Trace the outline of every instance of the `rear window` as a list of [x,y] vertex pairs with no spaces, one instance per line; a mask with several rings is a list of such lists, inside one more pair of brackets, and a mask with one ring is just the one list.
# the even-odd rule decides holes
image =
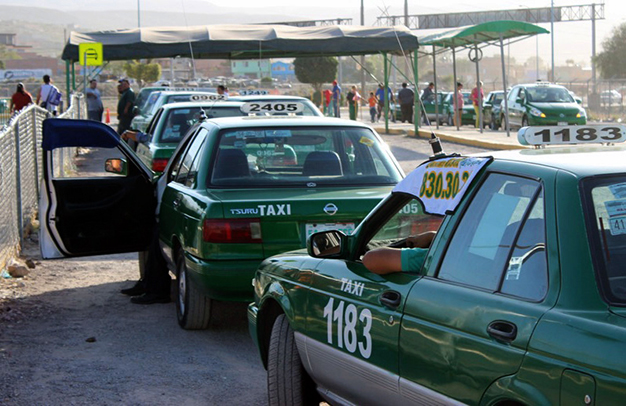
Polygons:
[[189,128],[194,124],[198,122],[203,110],[208,119],[215,118],[239,116],[244,115],[238,106],[228,107],[196,108],[170,109],[164,118],[165,123],[160,132],[154,139],[155,142],[168,143],[178,143],[184,136]]
[[394,185],[403,177],[389,157],[385,144],[379,142],[374,133],[370,129],[332,127],[279,127],[277,128],[248,128],[221,130],[214,157],[211,174],[208,186],[227,187],[338,186]]
[[591,251],[602,294],[608,303],[619,306],[626,306],[626,249],[626,175],[593,178],[582,183],[585,196],[587,220],[587,227],[592,247]]

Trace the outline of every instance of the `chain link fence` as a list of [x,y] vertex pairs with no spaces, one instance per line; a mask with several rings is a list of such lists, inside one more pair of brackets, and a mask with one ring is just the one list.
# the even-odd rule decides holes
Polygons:
[[[38,203],[41,183],[43,176],[41,142],[42,144],[42,123],[46,118],[51,117],[48,111],[36,105],[30,105],[14,115],[10,119],[0,130],[0,206],[0,267],[4,268],[9,258],[19,253],[23,244],[23,240],[37,223]],[[79,93],[71,96],[70,108],[62,114],[58,115],[57,119],[75,119],[86,118],[86,105],[83,95]],[[63,148],[55,150],[54,161],[63,162],[63,170],[69,170],[72,166],[72,159],[76,153],[75,148]]]

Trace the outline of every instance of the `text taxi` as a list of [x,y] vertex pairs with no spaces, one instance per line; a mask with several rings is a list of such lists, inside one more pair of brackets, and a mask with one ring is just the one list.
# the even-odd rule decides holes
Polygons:
[[[44,123],[45,187],[42,204],[42,251],[45,258],[139,251],[148,247],[156,206],[160,241],[163,251],[178,279],[178,324],[187,329],[204,328],[208,325],[212,300],[249,301],[254,297],[250,282],[261,261],[268,256],[303,247],[308,235],[324,230],[337,229],[349,234],[403,176],[401,169],[380,137],[368,126],[354,122],[320,117],[273,117],[247,116],[207,120],[191,127],[176,149],[155,188],[152,173],[107,126],[82,121],[49,120]],[[55,148],[78,146],[107,148],[125,157],[109,160],[109,167],[127,167],[122,173],[88,178],[68,178],[55,176]],[[264,103],[264,110],[297,111],[303,108],[297,103]]]
[[[585,146],[567,146],[493,153],[492,156],[439,156],[421,165],[395,187],[393,192],[367,216],[351,236],[333,230],[311,235],[306,249],[267,258],[258,270],[254,282],[256,301],[248,307],[251,335],[257,344],[267,370],[270,403],[279,405],[320,402],[321,397],[333,404],[417,405],[472,404],[472,405],[621,405],[626,397],[626,146],[591,144],[594,142],[614,144],[625,140],[625,126],[571,126],[572,127],[524,128],[519,132],[520,142],[537,145],[585,143]],[[438,230],[429,248],[382,249],[400,255],[402,272],[385,274],[365,267],[362,256],[381,251],[381,247],[406,247],[406,238],[428,230]],[[421,262],[404,261],[421,254]]]

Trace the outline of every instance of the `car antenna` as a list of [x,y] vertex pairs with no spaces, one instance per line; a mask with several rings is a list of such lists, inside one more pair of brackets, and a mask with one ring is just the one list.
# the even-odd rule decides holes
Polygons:
[[200,114],[198,120],[201,124],[203,122],[208,118],[204,109],[202,108],[200,108]]
[[431,146],[433,151],[433,156],[430,158],[438,158],[446,155],[443,149],[439,138],[435,135],[434,131],[431,131],[431,137],[429,140],[429,142]]

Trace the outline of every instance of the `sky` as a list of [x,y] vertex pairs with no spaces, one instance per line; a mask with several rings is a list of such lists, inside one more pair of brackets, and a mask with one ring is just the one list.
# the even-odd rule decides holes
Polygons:
[[[352,18],[355,24],[360,23],[360,12],[361,0],[316,0],[312,2],[302,2],[290,0],[231,0],[224,2],[216,0],[108,0],[104,2],[91,0],[0,0],[0,12],[2,4],[21,6],[30,6],[56,8],[66,10],[79,9],[102,10],[127,10],[136,14],[138,2],[143,13],[150,10],[167,12],[173,8],[180,12],[192,13],[200,10],[204,13],[242,13],[256,15],[268,14],[285,16],[285,20],[306,19]],[[589,66],[591,53],[591,21],[555,23],[554,34],[556,64],[564,64],[567,59],[584,66]],[[550,6],[550,0],[499,0],[495,8],[493,0],[441,0],[437,2],[426,2],[422,0],[408,0],[409,14],[453,13],[499,9],[518,9]],[[605,19],[596,21],[596,39],[597,53],[602,50],[601,44],[617,25],[626,22],[626,2],[622,0],[605,0]],[[539,35],[537,47],[534,39],[527,39],[510,48],[511,57],[515,57],[518,62],[523,62],[537,54],[545,62],[549,64],[551,57],[551,35]],[[404,0],[363,0],[365,11],[365,25],[374,24],[377,16],[388,15],[402,15],[404,11]],[[567,0],[554,2],[555,6],[590,4],[593,1]],[[493,46],[491,50],[486,50],[485,55],[494,55],[499,51]],[[142,25],[150,25],[145,15],[142,19]],[[540,25],[550,31],[550,23]],[[225,21],[225,23],[238,23],[238,21]]]

